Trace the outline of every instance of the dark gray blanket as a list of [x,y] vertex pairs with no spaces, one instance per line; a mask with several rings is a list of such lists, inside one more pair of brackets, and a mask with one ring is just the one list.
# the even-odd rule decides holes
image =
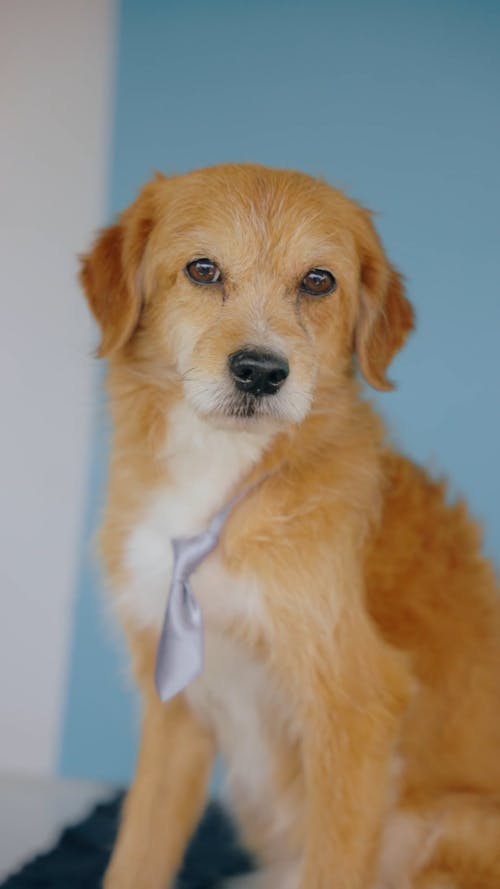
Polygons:
[[[1,884],[1,889],[99,889],[116,833],[122,797],[98,806],[85,821],[64,831],[58,843],[53,850],[32,860],[20,871]],[[252,870],[251,859],[239,844],[233,825],[218,804],[210,804],[188,850],[177,884],[178,889],[215,889],[223,878]]]

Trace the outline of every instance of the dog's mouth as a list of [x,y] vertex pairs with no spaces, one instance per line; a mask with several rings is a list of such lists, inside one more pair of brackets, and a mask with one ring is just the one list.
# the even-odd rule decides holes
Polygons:
[[283,421],[278,410],[270,410],[270,406],[267,400],[248,393],[236,393],[233,395],[228,395],[222,399],[215,409],[210,411],[210,416],[217,420],[217,419],[239,425],[243,423],[257,424],[259,420],[266,420]]
[[238,419],[251,419],[262,414],[262,410],[258,410],[261,405],[261,399],[249,394],[243,394],[236,397],[232,398],[226,408],[225,412],[226,416]]
[[276,401],[271,405],[269,399],[261,398],[248,393],[233,393],[219,398],[215,404],[207,405],[201,404],[199,400],[192,406],[206,419],[216,425],[231,428],[246,428],[250,426],[254,429],[263,427],[270,428],[281,427],[291,422],[285,412],[281,411]]
[[267,395],[241,391],[234,387],[214,380],[201,382],[192,378],[184,380],[184,389],[188,400],[194,410],[202,417],[218,425],[238,427],[246,427],[250,425],[254,428],[263,426],[275,428],[280,428],[301,422],[309,409],[311,398],[310,393],[286,388],[271,397]]

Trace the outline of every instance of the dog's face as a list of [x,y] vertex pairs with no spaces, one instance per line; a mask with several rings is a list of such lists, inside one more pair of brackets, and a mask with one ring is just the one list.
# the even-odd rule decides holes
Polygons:
[[377,388],[391,388],[384,375],[389,362],[412,326],[412,311],[403,294],[400,279],[386,259],[368,213],[325,184],[301,174],[237,165],[218,167],[170,179],[159,177],[148,185],[115,225],[105,231],[83,261],[81,280],[102,333],[100,354],[127,360],[158,383],[177,381],[195,411],[216,423],[241,425],[270,423],[282,426],[303,421],[319,393],[331,394],[351,376],[354,351],[365,378]]

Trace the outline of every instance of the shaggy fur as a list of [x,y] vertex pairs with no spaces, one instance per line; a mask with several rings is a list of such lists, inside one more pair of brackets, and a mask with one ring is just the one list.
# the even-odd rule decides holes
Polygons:
[[[136,775],[105,884],[106,889],[161,889],[171,884],[203,806],[214,755],[220,749],[227,763],[230,801],[247,843],[262,867],[238,886],[282,889],[499,889],[500,880],[500,610],[495,576],[480,552],[480,534],[462,504],[447,505],[445,488],[387,445],[381,422],[360,395],[352,357],[371,386],[388,390],[387,366],[413,326],[413,315],[397,273],[387,260],[368,213],[325,184],[296,173],[235,164],[168,179],[158,176],[82,259],[81,282],[102,334],[99,354],[109,360],[108,387],[114,430],[108,498],[100,542],[112,600],[126,634],[144,704],[142,740]],[[204,613],[207,648],[204,674],[167,706],[159,703],[153,685],[153,663],[171,567],[170,537],[199,531],[232,494],[263,478],[262,483],[233,511],[220,545],[195,576],[195,589]],[[279,392],[249,406],[238,397],[228,372],[228,356],[245,346],[274,350],[288,359],[291,373]],[[321,299],[302,293],[300,283],[311,268],[327,269],[336,276],[337,290]],[[184,272],[186,265],[202,257],[216,262],[223,276],[216,285],[195,285]]]

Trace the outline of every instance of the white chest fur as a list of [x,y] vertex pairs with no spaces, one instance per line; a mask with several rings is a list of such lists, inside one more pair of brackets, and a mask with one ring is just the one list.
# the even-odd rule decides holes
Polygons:
[[224,759],[226,770],[226,788],[236,811],[247,816],[255,815],[261,824],[265,822],[269,839],[279,846],[297,816],[296,787],[292,785],[277,797],[276,786],[277,751],[272,746],[270,727],[276,732],[293,739],[298,737],[299,731],[285,697],[270,673],[267,664],[255,658],[243,645],[218,630],[207,629],[206,638],[205,667],[202,675],[187,688],[186,695],[191,706],[215,732],[218,748]]
[[254,661],[241,645],[219,633],[208,630],[205,640],[205,668],[202,675],[185,691],[191,705],[214,730],[217,736],[219,750],[226,759],[230,779],[243,793],[248,783],[251,793],[260,794],[271,778],[271,764],[264,745],[261,721],[263,716],[263,705],[269,685],[264,665]]
[[[118,610],[141,627],[159,627],[163,617],[172,569],[172,538],[196,534],[205,527],[211,515],[223,506],[235,484],[244,477],[260,457],[269,439],[269,434],[217,429],[198,417],[187,404],[182,403],[173,409],[169,422],[169,433],[165,451],[165,457],[171,482],[160,490],[155,491],[146,505],[136,527],[132,529],[125,546],[124,559],[128,582],[118,593],[116,601]],[[217,559],[211,559],[211,571],[204,571],[205,581],[197,580],[196,590],[208,606],[211,597],[208,592],[219,592],[223,580],[216,566]],[[211,588],[204,591],[203,585]]]

